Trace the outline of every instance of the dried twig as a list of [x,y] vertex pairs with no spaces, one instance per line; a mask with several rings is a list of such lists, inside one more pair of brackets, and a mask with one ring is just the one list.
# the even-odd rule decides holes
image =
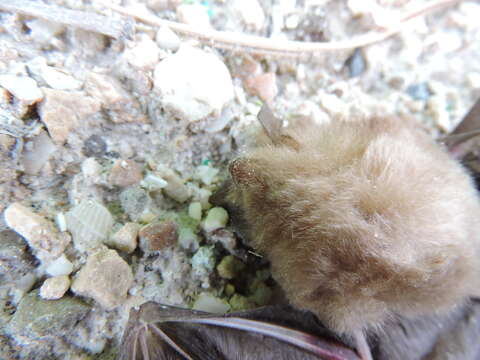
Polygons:
[[95,2],[124,15],[131,16],[142,22],[155,26],[166,26],[179,33],[196,38],[209,43],[214,47],[232,50],[240,50],[258,54],[265,54],[285,56],[297,56],[313,54],[329,51],[347,50],[362,47],[379,42],[403,30],[407,22],[412,19],[429,13],[444,7],[451,6],[456,3],[464,0],[442,0],[432,1],[411,11],[406,12],[399,20],[398,23],[391,28],[364,34],[350,40],[326,42],[307,42],[278,40],[232,32],[203,29],[189,25],[162,19],[150,14],[133,9],[123,7],[112,4],[107,0],[95,0]]
[[119,20],[89,12],[67,9],[60,7],[44,4],[40,2],[24,0],[0,0],[0,10],[18,13],[29,16],[37,17],[49,21],[62,24],[80,28],[85,30],[100,33],[115,38],[130,37],[133,32],[133,24],[127,19]]

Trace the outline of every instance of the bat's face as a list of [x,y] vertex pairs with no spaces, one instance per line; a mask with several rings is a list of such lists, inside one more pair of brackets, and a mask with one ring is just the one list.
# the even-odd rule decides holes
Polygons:
[[471,293],[479,266],[479,223],[480,207],[476,192],[468,175],[448,154],[420,131],[395,119],[374,119],[366,121],[325,125],[311,125],[287,131],[275,141],[254,148],[230,165],[231,181],[226,199],[241,211],[253,248],[267,256],[271,263],[273,275],[294,305],[314,311],[322,321],[337,331],[347,332],[377,325],[394,313],[415,314],[449,308]]

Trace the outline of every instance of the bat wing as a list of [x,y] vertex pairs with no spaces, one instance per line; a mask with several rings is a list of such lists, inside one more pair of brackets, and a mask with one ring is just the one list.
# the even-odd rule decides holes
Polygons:
[[[357,354],[333,337],[322,336],[328,331],[311,320],[302,322],[302,314],[288,307],[268,307],[247,312],[233,313],[222,316],[146,302],[139,310],[132,310],[122,343],[119,360],[197,359],[202,360],[234,359],[291,360],[301,359],[358,360]],[[306,325],[319,327],[316,332],[305,332]]]

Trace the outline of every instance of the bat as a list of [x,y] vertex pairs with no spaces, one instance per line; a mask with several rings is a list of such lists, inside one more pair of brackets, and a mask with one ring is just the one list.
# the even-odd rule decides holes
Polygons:
[[[478,277],[480,270],[480,201],[470,174],[444,146],[436,143],[411,120],[386,116],[318,124],[313,122],[294,123],[284,129],[278,125],[271,111],[261,111],[259,118],[265,130],[259,134],[256,143],[231,162],[229,169],[231,179],[221,191],[224,197],[220,204],[239,216],[241,225],[250,245],[270,261],[272,276],[285,292],[290,304],[301,309],[312,311],[333,332],[352,336],[363,359],[372,358],[365,337],[367,332],[378,332],[387,320],[398,316],[413,317],[450,312],[469,297],[478,294]],[[475,135],[477,131],[467,127],[469,134],[460,134],[450,152],[455,153],[459,143]]]

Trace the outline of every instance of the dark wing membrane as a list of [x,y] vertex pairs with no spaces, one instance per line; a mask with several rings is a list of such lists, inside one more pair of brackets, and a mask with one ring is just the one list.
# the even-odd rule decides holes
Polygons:
[[[132,310],[132,315],[124,335],[119,360],[130,360],[191,359],[200,360],[245,359],[280,360],[284,359],[295,360],[325,359],[332,360],[358,360],[358,356],[353,351],[336,341],[292,328],[261,320],[257,321],[247,318],[261,314],[262,309],[219,317],[213,314],[209,314],[150,303],[147,303],[138,310]],[[271,317],[272,309],[265,308],[269,313],[267,317]],[[283,310],[278,309],[280,316]]]

